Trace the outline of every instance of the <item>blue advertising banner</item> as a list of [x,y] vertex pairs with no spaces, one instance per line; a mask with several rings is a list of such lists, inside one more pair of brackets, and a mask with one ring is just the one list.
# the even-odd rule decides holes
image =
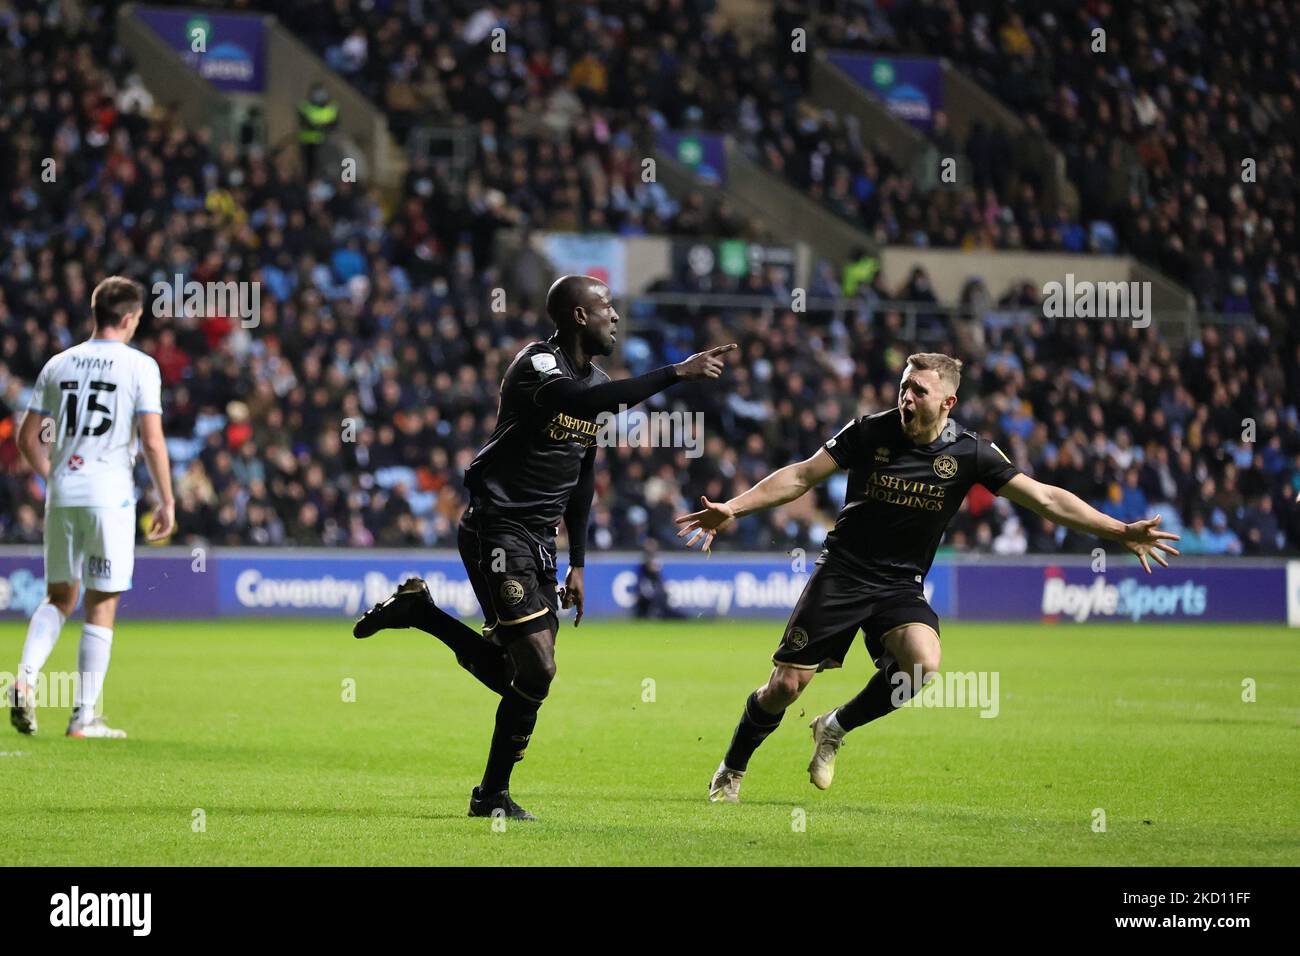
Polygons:
[[216,588],[220,615],[312,616],[335,615],[352,618],[389,596],[408,577],[424,578],[436,603],[450,613],[467,618],[480,615],[478,604],[460,561],[450,557],[423,557],[413,552],[409,558],[346,556],[337,558],[287,555],[248,556],[246,551],[239,556],[222,556],[217,563]]
[[722,135],[692,131],[688,132],[662,131],[657,134],[656,145],[658,149],[669,154],[683,165],[687,167],[708,184],[717,186],[723,184],[726,178],[726,161],[725,144]]
[[[462,618],[477,619],[481,612],[459,560],[453,557],[405,558],[381,557],[316,558],[292,556],[222,557],[217,561],[220,614],[312,615],[337,614],[352,617],[385,598],[408,576],[424,577],[438,605]],[[787,557],[753,557],[726,559],[685,556],[659,560],[669,606],[688,617],[785,617],[797,602],[813,566],[811,558],[803,570],[793,570]],[[619,617],[630,615],[638,598],[639,562],[630,559],[592,558],[586,568],[585,615]],[[939,615],[951,612],[953,568],[939,565],[924,583],[927,596]],[[566,568],[561,558],[559,581]]]
[[[805,570],[793,571],[790,558],[731,560],[699,556],[698,560],[689,557],[659,560],[670,607],[690,617],[767,617],[786,615],[795,604],[813,567],[811,558]],[[636,563],[630,562],[611,575],[600,574],[593,579],[591,566],[586,573],[589,598],[594,593],[602,603],[608,602],[612,613],[629,611],[635,603],[638,572]],[[598,590],[593,588],[593,581],[599,581]]]
[[933,610],[942,618],[952,616],[955,612],[955,569],[950,565],[940,562],[932,567],[924,582],[924,593]]
[[851,78],[869,94],[882,101],[892,114],[921,130],[928,131],[933,127],[933,114],[943,108],[943,71],[938,59],[922,57],[901,57],[854,53],[832,52],[828,58],[833,65]]
[[[462,618],[476,619],[482,614],[459,559],[452,557],[326,557],[269,556],[222,556],[217,562],[218,611],[223,615],[338,615],[352,617],[385,598],[408,576],[424,577],[437,604]],[[684,558],[660,561],[669,605],[688,616],[780,616],[788,613],[801,593],[807,574],[791,571],[789,558],[726,561]],[[585,614],[595,616],[627,616],[636,605],[639,564],[633,560],[602,559],[590,561],[586,569]],[[560,581],[565,568],[561,560]]]
[[1095,574],[1088,566],[958,565],[956,615],[963,620],[1042,620],[1049,623],[1168,621],[1279,622],[1286,620],[1286,596],[1283,567],[1209,566],[1176,563],[1149,576],[1136,566],[1111,569],[1107,574]]
[[142,7],[135,12],[138,18],[162,38],[193,70],[220,90],[231,92],[262,92],[265,85],[265,38],[261,16],[214,13],[197,10],[183,10]]
[[[934,610],[944,619],[1062,623],[1162,621],[1175,622],[1287,622],[1289,604],[1300,605],[1300,563],[1177,564],[1148,577],[1136,565],[1094,575],[1086,563],[1054,564],[939,562],[934,565],[923,587]],[[439,606],[477,626],[481,612],[458,557],[453,552],[309,552],[218,550],[198,558],[183,549],[138,549],[132,590],[122,597],[122,614],[143,619],[177,619],[231,616],[288,616],[353,618],[385,598],[407,577],[423,577]],[[794,568],[789,557],[761,555],[705,556],[686,554],[661,556],[659,562],[668,605],[686,617],[784,620],[797,602],[814,563]],[[594,619],[630,617],[637,602],[640,560],[634,555],[592,556],[586,570],[586,614]],[[35,549],[10,549],[0,556],[0,619],[26,619],[45,596],[42,560]],[[561,555],[560,580],[566,567]]]
[[[141,548],[137,554],[131,590],[123,594],[118,608],[122,615],[143,619],[209,618],[218,616],[215,570],[211,560],[152,554]],[[0,619],[28,618],[44,598],[46,593],[43,559],[37,554],[30,557],[0,556]]]

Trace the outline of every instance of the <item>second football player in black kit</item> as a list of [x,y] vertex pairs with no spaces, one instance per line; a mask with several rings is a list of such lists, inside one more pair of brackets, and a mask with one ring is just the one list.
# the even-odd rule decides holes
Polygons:
[[[613,352],[619,319],[607,286],[590,276],[564,276],[548,292],[545,309],[558,330],[548,341],[531,343],[516,355],[503,377],[496,427],[464,475],[470,501],[460,523],[457,546],[486,620],[482,635],[437,607],[422,579],[408,579],[392,597],[369,610],[354,626],[354,636],[364,638],[386,628],[416,627],[437,637],[451,648],[462,666],[500,696],[485,774],[471,795],[470,816],[490,816],[496,811],[515,819],[533,819],[507,792],[514,763],[522,758],[555,673],[554,650],[559,606],[576,608],[575,626],[582,618],[587,522],[593,497],[598,415],[632,406],[678,382],[719,378],[724,367],[721,356],[737,347],[723,345],[629,380],[612,381],[590,359]],[[557,588],[555,542],[562,519],[569,539],[569,563],[563,588]]]
[[702,539],[706,550],[716,534],[743,515],[794,500],[841,468],[849,470],[844,506],[789,621],[773,660],[775,667],[766,684],[749,696],[730,746],[709,787],[710,801],[738,802],[741,779],[755,750],[776,727],[817,671],[841,666],[860,628],[877,670],[865,688],[848,703],[813,720],[814,753],[809,769],[811,783],[824,790],[832,783],[836,755],[846,732],[888,714],[912,697],[939,670],[940,622],[924,596],[923,585],[944,532],[974,483],[1067,527],[1122,542],[1150,572],[1148,557],[1167,567],[1164,555],[1179,553],[1166,542],[1178,536],[1158,530],[1159,517],[1126,524],[1100,513],[1066,490],[1038,482],[1018,470],[994,443],[963,428],[947,416],[955,404],[962,363],[938,352],[910,355],[900,384],[898,408],[854,420],[833,437],[812,457],[778,470],[726,504],[701,499],[703,510],[677,518],[689,546]]

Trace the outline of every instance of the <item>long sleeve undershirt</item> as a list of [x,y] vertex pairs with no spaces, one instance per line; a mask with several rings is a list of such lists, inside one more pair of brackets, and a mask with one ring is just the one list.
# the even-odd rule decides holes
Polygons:
[[632,407],[680,380],[673,366],[665,366],[634,378],[608,382],[588,387],[570,378],[557,378],[538,387],[534,394],[534,401],[543,408],[589,418],[604,411],[617,412],[621,406]]
[[595,467],[596,448],[594,444],[587,452],[583,460],[578,482],[571,493],[564,514],[564,521],[569,543],[569,566],[580,568],[585,566],[585,553],[589,516],[594,494],[595,482]]

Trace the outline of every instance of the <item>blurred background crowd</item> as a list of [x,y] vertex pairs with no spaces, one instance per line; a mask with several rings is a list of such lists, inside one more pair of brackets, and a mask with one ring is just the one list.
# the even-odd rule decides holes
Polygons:
[[[293,153],[213,146],[209,130],[187,128],[141,84],[111,34],[112,1],[90,5],[100,19],[74,31],[51,4],[19,0],[0,11],[0,542],[40,542],[44,488],[19,459],[13,437],[35,375],[51,355],[86,337],[89,289],[107,273],[170,284],[172,279],[260,281],[263,305],[255,327],[229,316],[147,317],[136,343],[160,362],[178,505],[178,542],[339,547],[451,547],[465,498],[461,474],[493,426],[500,378],[516,351],[551,331],[536,295],[508,294],[504,313],[489,309],[492,288],[514,288],[521,262],[498,262],[498,232],[512,228],[764,239],[764,227],[697,191],[678,196],[640,178],[639,158],[656,129],[695,127],[733,132],[763,164],[884,242],[937,246],[1126,251],[1186,282],[1206,311],[1252,314],[1259,325],[1208,327],[1176,348],[1124,323],[1045,321],[1033,287],[982,292],[1023,312],[932,321],[926,349],[950,351],[967,362],[956,420],[997,440],[1025,472],[1066,487],[1123,521],[1159,511],[1190,554],[1300,553],[1300,323],[1295,154],[1300,76],[1293,7],[1271,2],[1035,4],[1031,15],[1011,4],[822,2],[817,41],[838,48],[940,53],[960,64],[1063,150],[1083,205],[1076,216],[1042,206],[1031,154],[982,130],[950,145],[942,118],[931,137],[969,156],[976,175],[969,189],[925,194],[839,121],[805,106],[806,71],[780,41],[799,5],[779,3],[774,45],[740,56],[736,37],[706,28],[708,5],[675,0],[581,4],[317,0],[225,4],[270,10],[388,113],[399,136],[428,113],[475,128],[480,161],[462,182],[417,159],[391,209],[373,189],[305,174]],[[897,290],[852,263],[819,263],[813,295],[850,295],[836,311],[625,309],[631,329],[604,367],[612,375],[635,374],[727,340],[743,347],[722,383],[675,387],[650,407],[705,413],[704,451],[615,447],[602,452],[589,550],[673,544],[673,519],[702,495],[724,500],[788,461],[807,456],[852,417],[891,406],[906,354],[917,349],[889,300],[935,301],[922,270]],[[1090,549],[1095,545],[975,489],[944,543],[954,550],[1010,554]],[[843,474],[803,501],[739,523],[718,548],[817,549],[843,496]],[[1091,59],[1080,47],[1095,21],[1130,39],[1114,57]],[[1268,188],[1242,189],[1238,155],[1268,170]],[[481,39],[497,24],[509,24],[511,53],[489,54]],[[761,269],[740,284],[745,292],[787,294]],[[57,179],[42,178],[43,159],[54,158]],[[1215,57],[1193,59],[1209,34]]]

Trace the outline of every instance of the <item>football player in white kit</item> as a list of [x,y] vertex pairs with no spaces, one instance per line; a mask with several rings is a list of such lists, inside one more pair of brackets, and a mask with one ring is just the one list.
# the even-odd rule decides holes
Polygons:
[[23,456],[46,483],[44,546],[47,597],[31,617],[17,678],[10,691],[11,722],[22,734],[36,733],[36,680],[77,603],[80,589],[85,587],[85,621],[79,646],[74,705],[67,737],[126,737],[126,732],[111,728],[96,710],[109,662],[116,611],[121,592],[130,589],[134,562],[136,495],[133,470],[138,448],[142,447],[158,499],[147,538],[154,541],[170,535],[175,523],[169,460],[162,431],[160,370],[154,358],[128,346],[142,317],[143,287],[129,279],[115,275],[97,284],[90,299],[96,327],[92,338],[49,359],[37,378],[17,440]]

